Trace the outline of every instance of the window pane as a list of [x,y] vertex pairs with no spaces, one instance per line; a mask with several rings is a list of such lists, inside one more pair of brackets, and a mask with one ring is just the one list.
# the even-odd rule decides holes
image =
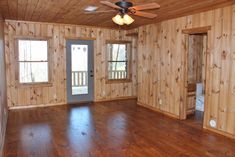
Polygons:
[[72,81],[72,95],[88,94],[88,45],[71,45],[71,49],[72,49],[71,53],[71,57]]
[[108,75],[109,79],[126,79],[127,77],[127,62],[109,62],[108,69]]
[[109,47],[110,48],[109,59],[111,61],[125,61],[127,60],[126,45],[127,44],[110,44]]
[[35,40],[19,40],[19,61],[47,61],[47,52],[48,48],[47,41]]
[[46,62],[20,62],[20,83],[27,83],[44,82],[48,82],[48,63]]

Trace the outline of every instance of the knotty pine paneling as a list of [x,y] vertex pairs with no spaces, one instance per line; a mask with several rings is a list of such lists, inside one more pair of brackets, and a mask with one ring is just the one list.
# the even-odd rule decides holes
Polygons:
[[0,156],[2,156],[3,145],[4,143],[5,134],[7,118],[7,104],[6,87],[6,78],[5,69],[4,52],[4,41],[3,43],[4,35],[4,22],[3,22],[0,17]]
[[[185,55],[186,41],[185,36],[182,32],[183,29],[196,28],[206,26],[212,26],[211,31],[209,31],[208,40],[207,65],[206,71],[207,91],[207,104],[205,107],[205,120],[204,127],[231,136],[235,136],[235,68],[235,5],[222,8],[166,21],[160,23],[143,26],[139,28],[138,55],[138,102],[143,105],[148,106],[157,110],[174,116],[179,117],[181,104],[185,102],[184,92],[185,72]],[[217,126],[214,128],[210,128],[209,123],[210,118],[217,121]]]
[[[95,38],[94,45],[94,61],[95,69],[94,67],[95,91],[95,100],[99,101],[136,96],[136,63],[135,59],[136,55],[136,40],[131,37],[126,37],[126,31],[91,27],[87,27],[72,25],[68,25],[48,23],[41,23],[13,21],[9,20],[5,22],[5,41],[7,84],[7,89],[8,103],[9,107],[33,105],[64,104],[66,103],[66,39],[70,39],[83,38],[87,39],[91,38]],[[14,39],[15,36],[46,37],[51,37],[50,54],[52,69],[52,86],[17,86],[16,74],[17,62]],[[133,40],[132,49],[132,82],[127,83],[105,84],[105,68],[106,40]]]

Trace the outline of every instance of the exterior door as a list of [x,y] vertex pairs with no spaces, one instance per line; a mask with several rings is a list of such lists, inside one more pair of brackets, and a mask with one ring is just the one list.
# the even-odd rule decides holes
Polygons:
[[67,49],[67,98],[67,103],[72,103],[87,102],[91,102],[93,101],[94,93],[93,64],[93,41],[91,40],[68,40],[66,41]]

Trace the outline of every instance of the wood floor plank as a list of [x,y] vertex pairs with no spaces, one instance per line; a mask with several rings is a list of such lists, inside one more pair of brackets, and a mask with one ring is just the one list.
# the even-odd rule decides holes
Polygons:
[[202,130],[202,113],[197,113],[196,117],[189,117],[189,120],[183,121],[172,119],[160,114],[137,105],[135,100],[121,100],[109,102],[101,102],[93,104],[89,104],[51,107],[16,110],[10,110],[4,152],[4,157],[83,157],[135,157],[192,157],[235,157],[235,141],[225,137]]

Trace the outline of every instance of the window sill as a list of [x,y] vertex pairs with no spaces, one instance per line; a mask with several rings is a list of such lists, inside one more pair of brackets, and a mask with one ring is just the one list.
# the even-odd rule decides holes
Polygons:
[[119,83],[129,83],[133,81],[130,79],[112,79],[110,80],[106,80],[106,84],[110,84]]
[[49,87],[53,86],[53,84],[49,82],[45,82],[47,83],[18,83],[18,85],[16,86],[21,87]]

